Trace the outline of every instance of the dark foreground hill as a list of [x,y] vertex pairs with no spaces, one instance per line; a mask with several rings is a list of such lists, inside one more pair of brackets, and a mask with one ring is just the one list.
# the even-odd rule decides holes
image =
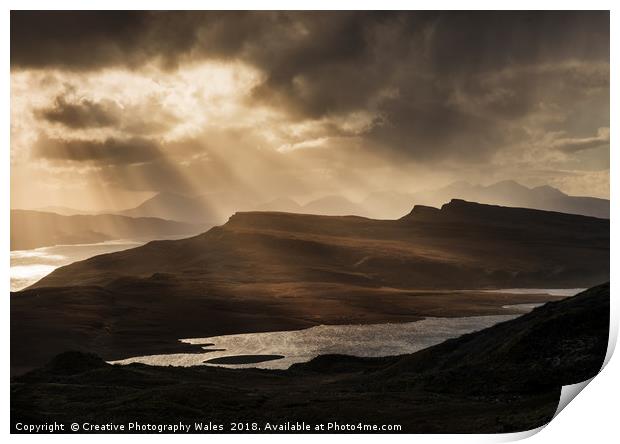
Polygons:
[[94,351],[109,360],[180,349],[176,339],[251,332],[298,329],[323,324],[373,323],[414,321],[426,316],[462,316],[511,313],[503,305],[547,301],[549,296],[460,291],[464,289],[507,288],[584,288],[609,280],[609,220],[541,211],[491,206],[455,200],[439,209],[417,207],[401,220],[375,220],[358,217],[335,217],[263,212],[237,213],[226,224],[195,237],[173,241],[155,241],[138,248],[99,256],[58,269],[28,289],[11,295],[11,365],[15,373],[39,366],[58,353],[70,349]]
[[33,424],[56,421],[63,423],[127,424],[131,422],[162,424],[209,422],[229,431],[231,422],[256,422],[263,432],[266,423],[279,424],[303,422],[309,425],[335,423],[342,425],[400,425],[405,433],[487,433],[523,431],[543,425],[551,419],[558,405],[561,386],[580,382],[596,375],[603,363],[608,343],[609,313],[609,283],[558,302],[548,303],[523,316],[409,355],[369,359],[333,355],[321,356],[306,364],[297,364],[285,371],[242,370],[208,367],[177,368],[173,367],[151,367],[139,364],[113,367],[94,355],[72,352],[57,356],[46,366],[11,381],[11,422]]
[[142,217],[138,218],[108,214],[94,215],[73,215],[69,216],[46,212],[26,210],[11,210],[11,250],[31,249],[45,246],[93,243],[117,239],[150,239],[173,235],[190,235],[195,234],[203,230],[204,226],[178,222],[151,217]]

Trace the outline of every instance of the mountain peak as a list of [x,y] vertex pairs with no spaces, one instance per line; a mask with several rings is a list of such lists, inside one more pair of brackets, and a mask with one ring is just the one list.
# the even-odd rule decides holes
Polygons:
[[401,218],[401,220],[409,219],[413,219],[420,220],[428,218],[432,218],[437,215],[438,215],[441,210],[435,207],[423,205],[415,205],[411,211],[406,215]]
[[536,187],[535,187],[531,189],[531,191],[541,195],[544,195],[546,197],[568,197],[565,193],[558,189],[550,186],[548,185],[544,185]]
[[505,192],[526,192],[530,191],[530,189],[514,180],[503,180],[487,186],[483,188],[490,190],[501,190]]

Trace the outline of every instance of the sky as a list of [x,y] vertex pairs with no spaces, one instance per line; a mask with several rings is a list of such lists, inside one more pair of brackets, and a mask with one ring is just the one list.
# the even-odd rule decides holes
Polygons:
[[214,196],[220,200],[260,202],[289,197],[301,203],[326,195],[340,195],[356,201],[375,191],[407,193],[444,186],[458,180],[484,184],[513,179],[527,186],[552,185],[569,194],[609,198],[609,12],[160,12],[110,11],[64,12],[11,11],[11,206],[15,208],[68,207],[88,211],[118,210],[134,206],[159,192]]

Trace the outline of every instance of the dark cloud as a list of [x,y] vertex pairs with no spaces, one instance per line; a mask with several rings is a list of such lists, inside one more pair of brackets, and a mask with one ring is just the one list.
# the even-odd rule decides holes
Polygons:
[[85,162],[90,162],[101,165],[130,165],[152,161],[162,156],[161,151],[157,143],[149,139],[139,138],[121,139],[109,138],[102,141],[52,138],[41,136],[33,148],[35,157],[56,161]]
[[94,128],[111,127],[120,123],[119,115],[121,111],[120,107],[113,102],[107,101],[98,103],[87,99],[83,99],[73,103],[68,102],[63,96],[58,96],[51,107],[38,110],[38,115],[44,119],[52,123],[57,123],[73,129]]
[[[427,74],[455,76],[514,64],[547,62],[569,58],[609,59],[609,12],[599,12],[345,12],[203,12],[73,11],[12,11],[11,16],[11,63],[14,68],[56,67],[79,70],[113,66],[135,67],[149,61],[158,61],[171,68],[184,61],[203,58],[240,58],[262,69],[267,74],[265,86],[292,97],[311,113],[320,114],[351,105],[358,106],[371,94],[393,80],[393,74],[405,66],[407,75],[421,71]],[[347,88],[335,89],[336,84]]]
[[[379,116],[366,138],[378,148],[419,159],[455,156],[476,162],[522,135],[507,125],[538,111],[541,106],[565,110],[559,121],[580,120],[570,114],[579,112],[575,104],[593,91],[608,97],[609,19],[608,11],[376,12],[57,12],[12,11],[11,16],[11,68],[58,68],[76,71],[93,70],[112,66],[136,69],[147,63],[156,63],[167,70],[202,59],[240,60],[261,70],[265,80],[254,89],[251,99],[284,111],[297,120],[327,118],[362,110]],[[582,68],[599,63],[607,64],[603,72]],[[591,131],[606,124],[601,122],[580,131]],[[561,70],[569,61],[574,64]]]
[[374,127],[368,134],[368,138],[383,148],[390,149],[401,155],[411,156],[421,160],[432,160],[449,156],[475,162],[481,160],[492,147],[501,146],[505,133],[488,119],[467,113],[445,102],[421,100],[411,96],[403,96],[387,102],[382,109],[386,115],[386,123]]
[[151,135],[165,132],[179,120],[172,113],[165,109],[159,101],[152,97],[143,97],[142,101],[138,104],[129,105],[125,108],[111,100],[105,100],[96,101],[85,98],[74,99],[70,97],[76,88],[70,87],[68,92],[58,95],[49,107],[41,108],[35,111],[37,117],[53,124],[59,124],[69,129],[113,128],[127,134],[136,135]]
[[[155,61],[167,68],[173,68],[192,51],[200,50],[201,56],[220,57],[237,53],[251,34],[254,27],[269,25],[264,19],[255,20],[252,14],[231,13],[122,11],[11,11],[11,65],[15,68],[58,68],[78,71],[98,69],[112,66],[132,68],[137,68],[145,63]],[[207,40],[201,43],[200,34]],[[231,26],[235,22],[238,26]]]
[[74,69],[88,69],[120,64],[134,66],[147,60],[148,54],[143,53],[140,43],[144,38],[142,31],[147,29],[148,16],[141,12],[131,11],[11,11],[11,66],[36,68],[51,67]]

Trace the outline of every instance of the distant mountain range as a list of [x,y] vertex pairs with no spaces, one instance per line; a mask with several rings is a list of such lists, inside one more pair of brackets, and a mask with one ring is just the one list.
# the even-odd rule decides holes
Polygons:
[[273,200],[260,205],[254,209],[260,211],[270,211],[287,212],[303,214],[312,214],[336,216],[355,215],[367,216],[369,212],[361,205],[351,201],[343,196],[333,195],[328,195],[308,202],[302,206],[292,199],[285,198]]
[[159,193],[156,195],[134,208],[118,212],[117,214],[134,217],[152,217],[189,222],[216,222],[220,221],[222,217],[208,201],[204,196],[196,196],[192,197],[174,193]]
[[108,214],[113,213],[109,211],[97,212],[82,210],[78,210],[73,208],[62,206],[47,206],[39,208],[29,211],[36,211],[48,213],[53,213],[65,216],[80,215]]
[[125,216],[105,214],[99,215],[77,215],[67,216],[53,213],[27,210],[11,210],[11,250],[29,249],[47,246],[66,244],[95,243],[115,239],[150,239],[174,235],[188,235],[195,234],[204,230],[205,226],[172,221],[149,217],[134,218]]
[[240,211],[274,211],[307,214],[334,215],[369,215],[367,211],[360,205],[338,195],[325,196],[301,205],[291,198],[279,198],[259,204],[250,199],[246,200],[238,196],[215,194],[207,194],[196,196],[188,196],[172,193],[159,193],[138,206],[134,208],[118,212],[118,214],[135,217],[157,217],[196,223],[201,222],[209,222],[214,225],[223,223],[233,214]]
[[[323,216],[268,212],[237,213],[226,223],[197,236],[179,240],[153,241],[141,247],[95,257],[59,268],[24,291],[14,294],[11,299],[12,338],[20,343],[12,347],[11,364],[25,368],[68,349],[89,349],[101,354],[107,360],[171,350],[178,338],[305,328],[313,325],[412,321],[427,316],[464,316],[506,313],[505,304],[541,301],[530,296],[510,296],[454,291],[459,289],[516,288],[583,288],[609,280],[609,220],[537,210],[493,206],[454,200],[440,208],[418,206],[399,220],[376,220],[353,216]],[[101,324],[106,326],[105,336],[101,334]]]
[[452,199],[459,199],[487,204],[554,211],[570,214],[576,214],[609,219],[610,204],[608,199],[588,197],[570,196],[555,188],[548,186],[529,188],[514,181],[503,181],[487,186],[475,185],[465,182],[456,182],[442,188],[414,193],[408,193],[393,191],[373,192],[360,202],[354,202],[341,196],[329,196],[301,205],[291,199],[278,199],[262,205],[255,209],[260,210],[332,215],[357,215],[381,219],[396,219],[408,212],[412,205],[424,205],[438,207]]
[[609,200],[605,199],[590,197],[570,196],[557,189],[547,185],[531,188],[526,187],[514,181],[503,181],[488,186],[474,185],[464,182],[456,182],[446,187],[437,190],[418,193],[414,195],[415,204],[419,204],[437,206],[454,198],[461,199],[489,204],[554,211],[571,214],[577,214],[601,218],[609,218],[610,210]]
[[[379,191],[368,194],[362,201],[355,202],[341,195],[327,195],[302,204],[289,197],[282,197],[263,202],[258,201],[254,196],[245,196],[226,193],[211,193],[194,196],[165,192],[159,193],[136,207],[114,213],[132,217],[154,217],[169,220],[214,225],[224,223],[233,213],[241,211],[274,211],[307,214],[332,215],[336,216],[355,215],[380,219],[396,219],[407,213],[413,205],[425,205],[438,207],[454,198],[488,204],[545,210],[603,218],[609,218],[609,200],[590,197],[570,196],[553,187],[547,186],[528,188],[514,181],[503,181],[487,186],[475,185],[465,182],[456,182],[442,188],[410,193],[395,191]],[[63,207],[49,207],[43,210],[66,215],[87,213]]]

